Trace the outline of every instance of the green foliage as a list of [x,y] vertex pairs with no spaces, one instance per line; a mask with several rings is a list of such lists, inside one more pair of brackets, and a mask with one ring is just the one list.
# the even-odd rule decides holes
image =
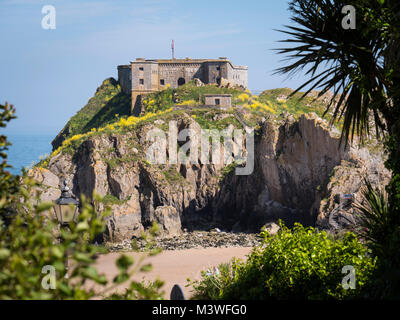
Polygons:
[[368,180],[364,180],[364,184],[362,192],[362,200],[355,204],[355,208],[358,212],[360,218],[360,222],[359,226],[361,230],[361,235],[365,238],[375,254],[380,255],[384,253],[385,249],[390,241],[388,238],[393,233],[394,229],[399,228],[395,221],[391,220],[394,218],[390,213],[387,192],[383,189],[374,188]]
[[[0,159],[3,159],[0,163],[0,218],[7,219],[12,215],[13,211],[10,204],[11,200],[14,199],[15,194],[18,193],[19,177],[11,174],[7,169],[11,167],[7,163],[7,151],[10,144],[7,140],[7,137],[4,135],[0,135]],[[4,105],[0,105],[0,127],[4,128],[8,122],[15,118],[15,111],[14,107],[6,102]]]
[[161,111],[166,110],[170,108],[174,105],[174,96],[175,90],[170,88],[166,89],[158,92],[149,94],[146,98],[144,98],[142,102],[144,106],[146,112],[150,112],[154,113],[158,111]]
[[220,181],[222,181],[233,172],[234,172],[236,168],[240,163],[236,161],[233,161],[233,162],[226,166],[221,169],[221,174]]
[[176,168],[176,165],[171,165],[165,167],[162,172],[167,181],[172,184],[181,183],[185,183],[186,180],[183,177],[180,173]]
[[[109,208],[100,213],[95,209],[103,199],[94,193],[92,203],[82,197],[77,221],[70,224],[68,229],[60,227],[53,217],[53,202],[40,202],[40,185],[24,173],[21,177],[15,177],[3,169],[8,168],[5,151],[8,144],[6,137],[2,135],[1,144],[3,162],[0,169],[0,299],[88,299],[92,298],[119,299],[160,299],[162,295],[160,289],[163,284],[160,280],[150,283],[131,281],[131,276],[140,270],[145,271],[150,270],[150,266],[143,263],[146,255],[141,255],[139,260],[135,263],[130,256],[122,255],[116,262],[119,271],[116,277],[111,281],[97,271],[95,265],[98,255],[106,252],[105,248],[94,244],[95,238],[105,230],[105,219],[110,213]],[[0,118],[0,126],[4,127],[6,122],[14,118],[14,109],[7,104],[1,107]],[[120,284],[127,284],[127,289],[120,293],[114,291]],[[155,234],[156,227],[152,227],[149,237],[150,243]],[[65,264],[68,258],[69,264],[69,276],[65,277],[66,271]],[[55,271],[54,277],[51,276],[51,268]],[[54,287],[45,287],[53,284],[51,279],[54,279]],[[93,289],[93,284],[97,284],[97,290]],[[149,254],[158,253],[153,250]]]
[[240,88],[223,88],[210,84],[197,87],[193,81],[190,82],[177,88],[167,88],[161,91],[148,94],[143,101],[143,103],[146,112],[155,112],[165,110],[178,103],[193,102],[200,104],[205,104],[204,94],[232,94],[232,100],[234,105],[238,96],[244,92],[244,90]]
[[[325,119],[328,121],[332,121],[332,115],[329,113],[325,113],[327,104],[323,99],[316,99],[312,95],[302,98],[304,92],[295,92],[291,89],[287,88],[283,88],[281,89],[276,89],[266,90],[261,93],[259,97],[259,102],[267,103],[275,110],[277,114],[281,114],[283,112],[287,112],[291,114],[296,118],[303,114],[314,112],[320,117]],[[342,121],[338,121],[337,125],[340,129],[342,126]],[[280,97],[288,97],[285,99],[280,101]]]
[[[208,275],[204,273],[201,281],[194,283],[195,294],[194,298],[206,299],[210,298],[225,299],[345,299],[361,297],[363,290],[368,283],[375,266],[375,260],[369,256],[367,251],[353,233],[346,233],[342,239],[335,240],[329,237],[326,232],[320,232],[313,228],[306,228],[296,223],[292,231],[281,224],[281,229],[276,236],[270,236],[266,230],[261,233],[264,238],[264,244],[253,249],[246,262],[234,259],[229,268],[222,266],[219,275],[214,274]],[[341,269],[348,264],[355,268],[356,276],[356,288],[345,290],[342,286],[342,280],[344,276]]]
[[382,114],[388,121],[386,92],[392,86],[387,76],[388,69],[395,66],[388,64],[386,52],[390,47],[387,35],[389,24],[394,23],[390,27],[392,32],[398,35],[399,19],[392,14],[398,11],[398,5],[393,1],[387,1],[383,5],[374,0],[360,0],[351,2],[357,13],[357,28],[353,30],[347,30],[342,27],[343,16],[340,9],[346,5],[344,0],[328,1],[314,1],[302,0],[291,2],[289,6],[295,24],[282,31],[290,37],[282,42],[289,43],[287,47],[278,49],[278,53],[287,55],[294,62],[276,70],[280,73],[293,74],[304,69],[310,79],[301,85],[295,92],[307,87],[306,94],[317,88],[321,88],[318,97],[332,89],[333,95],[327,109],[334,106],[333,121],[343,117],[343,137],[346,141],[356,133],[361,137],[370,129],[370,117],[374,118],[377,131],[385,129]]
[[123,94],[119,86],[115,80],[111,78],[105,80],[97,90],[95,94],[81,110],[74,116],[69,121],[71,136],[88,132],[93,128],[98,128],[116,120],[116,115],[122,116],[130,114],[130,97]]
[[192,299],[197,300],[218,300],[223,299],[223,295],[227,287],[228,288],[237,278],[237,273],[242,263],[241,260],[235,258],[229,263],[225,263],[218,266],[219,275],[213,271],[209,270],[200,272],[202,277],[201,281],[193,281],[188,278],[187,280],[188,282],[187,287],[191,286],[195,289],[195,293]]
[[126,201],[122,201],[118,199],[118,198],[111,194],[106,194],[102,199],[102,201],[100,201],[106,205],[112,205],[116,204],[120,205],[124,203]]
[[[6,135],[0,135],[0,157],[2,160],[0,164],[0,220],[8,224],[9,220],[12,218],[15,213],[15,210],[13,202],[19,192],[20,177],[17,175],[12,175],[7,169],[12,167],[7,163],[7,154],[6,152],[11,144],[8,141]],[[4,128],[8,124],[6,123],[16,118],[15,113],[15,109],[12,104],[11,106],[7,102],[3,105],[0,104],[0,127]]]
[[344,0],[327,1],[319,0],[313,1],[299,0],[291,2],[289,7],[295,24],[282,31],[290,37],[282,42],[287,42],[288,46],[277,50],[293,61],[276,71],[280,73],[291,74],[304,70],[311,78],[294,92],[306,87],[310,88],[305,94],[314,89],[321,89],[319,96],[330,90],[334,93],[327,110],[333,109],[333,120],[343,119],[342,137],[346,142],[356,134],[363,139],[374,125],[378,138],[382,133],[385,137],[385,150],[388,156],[386,166],[392,173],[392,179],[387,187],[388,197],[383,199],[383,193],[372,190],[367,184],[366,199],[367,207],[361,209],[365,216],[365,222],[370,228],[366,235],[375,253],[379,255],[379,264],[377,274],[379,284],[374,289],[378,298],[399,297],[400,287],[400,255],[398,250],[400,243],[400,110],[400,57],[398,53],[400,49],[400,3],[395,0],[378,1],[374,0],[356,0],[350,4],[356,8],[357,20],[355,29],[345,30],[341,24],[343,17],[340,9],[347,4]]
[[232,94],[232,99],[233,103],[235,102],[237,97],[244,92],[244,89],[238,88],[225,88],[210,84],[207,84],[203,86],[199,86],[199,87],[195,85],[194,81],[190,82],[177,88],[176,91],[176,97],[179,102],[191,100],[198,101],[203,105],[205,102],[204,94]]
[[[388,193],[382,188],[374,188],[368,180],[365,180],[362,192],[362,200],[354,205],[358,213],[360,222],[359,227],[360,236],[364,238],[372,253],[379,258],[377,266],[370,289],[371,296],[375,298],[393,298],[398,299],[400,296],[400,283],[399,279],[400,271],[398,267],[400,263],[399,247],[400,243],[400,214],[394,214],[390,207],[390,203],[388,200]],[[397,193],[400,194],[400,189]]]
[[124,163],[135,163],[133,162],[142,160],[140,156],[141,155],[130,154],[130,155],[122,157],[112,157],[104,158],[104,161],[109,165],[110,169],[114,169]]
[[[140,282],[130,281],[131,277],[141,266],[142,260],[134,265],[131,257],[121,256],[116,262],[119,272],[117,276],[110,282],[103,274],[99,274],[95,266],[97,256],[107,252],[103,247],[94,245],[95,237],[104,231],[105,227],[104,218],[109,214],[109,210],[99,213],[94,208],[85,198],[81,200],[82,205],[77,223],[71,223],[68,230],[63,228],[57,232],[57,222],[51,219],[53,203],[40,203],[38,198],[33,201],[31,197],[32,192],[31,188],[39,186],[32,180],[26,177],[20,194],[23,198],[23,202],[16,205],[17,213],[7,228],[3,223],[0,232],[0,299],[89,299],[94,297],[107,298],[110,292],[112,299],[158,299],[162,297],[159,291],[162,284],[159,280],[147,286]],[[55,268],[56,274],[55,289],[45,289],[42,285],[46,273],[43,273],[43,266],[51,266]],[[128,288],[120,294],[112,293],[117,286],[127,282]],[[65,263],[67,254],[70,268],[69,277],[65,278]],[[97,284],[100,289],[92,289],[93,282]],[[95,202],[103,200],[99,197],[95,196]],[[57,233],[60,240],[57,242]]]
[[[219,109],[215,109],[211,108],[212,109],[194,109],[190,110],[190,115],[191,113],[193,119],[199,124],[202,129],[211,129],[209,130],[216,129],[222,131],[228,127],[229,125],[233,125],[236,129],[242,128],[242,126],[233,113],[229,111],[223,111]],[[220,119],[215,118],[220,114],[228,115],[227,117],[225,116]]]

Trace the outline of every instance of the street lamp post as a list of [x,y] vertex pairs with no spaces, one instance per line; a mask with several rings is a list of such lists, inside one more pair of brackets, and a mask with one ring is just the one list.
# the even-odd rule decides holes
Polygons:
[[[65,179],[61,191],[61,195],[56,201],[55,199],[54,211],[56,218],[60,225],[60,228],[69,228],[70,223],[77,220],[78,212],[78,208],[79,202],[74,198],[70,192],[70,190],[67,185],[67,181]],[[65,278],[68,278],[68,252],[66,249],[66,256],[65,267],[66,271],[65,274]]]

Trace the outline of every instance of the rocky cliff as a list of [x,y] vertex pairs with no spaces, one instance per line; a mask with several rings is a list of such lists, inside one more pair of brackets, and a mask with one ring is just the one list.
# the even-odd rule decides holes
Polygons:
[[[335,199],[339,193],[359,193],[362,175],[367,172],[371,179],[382,184],[389,178],[389,173],[384,169],[381,154],[373,155],[365,148],[339,146],[339,134],[328,127],[327,123],[315,114],[302,115],[296,120],[290,115],[272,119],[259,118],[255,138],[254,172],[246,176],[235,175],[234,165],[226,166],[222,164],[192,164],[150,165],[145,156],[149,143],[146,138],[148,132],[156,127],[165,130],[169,120],[176,120],[179,130],[187,128],[198,130],[205,125],[191,110],[182,110],[157,116],[150,121],[119,131],[109,131],[86,136],[71,148],[65,148],[50,157],[44,168],[35,167],[29,172],[45,185],[47,199],[59,197],[58,184],[65,178],[78,198],[81,193],[90,197],[94,190],[105,198],[101,206],[111,205],[112,214],[107,223],[108,229],[105,236],[112,241],[120,241],[138,236],[155,221],[161,226],[161,234],[166,237],[180,234],[183,228],[200,230],[215,227],[230,231],[257,231],[265,223],[282,219],[289,225],[296,222],[330,228],[329,215],[339,204]],[[213,123],[241,127],[234,112],[210,110],[202,112],[202,116]],[[342,214],[353,214],[347,211]]]

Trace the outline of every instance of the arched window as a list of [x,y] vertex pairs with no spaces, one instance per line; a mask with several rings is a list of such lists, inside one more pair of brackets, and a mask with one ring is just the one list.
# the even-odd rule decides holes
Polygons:
[[185,79],[183,78],[179,78],[178,81],[178,86],[181,86],[185,84]]

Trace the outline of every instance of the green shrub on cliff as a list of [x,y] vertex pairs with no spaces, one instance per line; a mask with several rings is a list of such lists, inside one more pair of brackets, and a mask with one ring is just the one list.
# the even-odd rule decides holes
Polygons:
[[[222,266],[217,274],[209,274],[203,273],[203,278],[199,281],[194,283],[195,293],[194,298],[201,299],[343,299],[356,298],[364,295],[363,290],[370,281],[370,277],[375,267],[375,260],[369,256],[368,252],[352,233],[346,233],[342,239],[334,240],[325,233],[296,224],[292,231],[281,225],[281,229],[276,236],[270,236],[266,230],[261,233],[264,238],[263,245],[255,248],[249,256],[246,262],[235,260],[231,263],[230,267]],[[342,273],[342,267],[351,266],[355,268],[355,289],[345,289],[342,285],[342,280],[349,272]]]
[[167,89],[154,93],[148,95],[144,98],[142,102],[144,106],[145,112],[151,112],[153,113],[158,111],[162,111],[170,108],[173,107],[174,103],[174,89],[168,88]]
[[131,102],[129,96],[122,93],[121,89],[116,80],[112,78],[108,78],[98,87],[94,96],[89,99],[88,103],[73,116],[52,143],[54,149],[58,148],[62,143],[65,140],[75,135],[87,133],[94,128],[97,129],[117,120],[115,116],[121,117],[130,115]]
[[[319,117],[323,117],[326,106],[322,99],[316,100],[311,96],[307,97],[302,100],[300,98],[303,93],[299,92],[290,97],[290,95],[294,90],[287,88],[281,88],[279,89],[274,89],[266,90],[261,93],[259,97],[259,101],[266,103],[270,103],[277,114],[284,112],[287,112],[294,115],[296,117],[306,113],[315,112]],[[330,119],[330,115],[328,114],[324,117],[328,120]]]
[[74,116],[70,119],[69,123],[71,135],[86,133],[93,128],[98,128],[116,120],[116,115],[122,116],[130,114],[130,97],[123,94],[119,85],[112,77],[103,81],[102,85],[97,90],[95,94],[81,110]]

